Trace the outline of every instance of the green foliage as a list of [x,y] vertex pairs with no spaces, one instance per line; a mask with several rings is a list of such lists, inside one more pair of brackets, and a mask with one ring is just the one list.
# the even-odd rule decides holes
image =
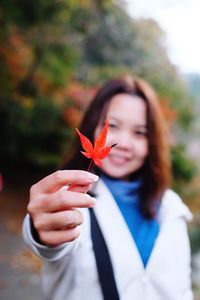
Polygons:
[[191,249],[193,254],[197,252],[199,252],[200,248],[200,218],[199,220],[200,216],[198,213],[195,218],[195,222],[193,224],[189,229],[189,233],[190,239]]
[[31,99],[24,99],[24,103],[19,102],[6,99],[6,101],[1,102],[0,112],[1,124],[1,135],[3,143],[1,144],[0,151],[0,159],[1,163],[5,168],[12,163],[19,165],[34,164],[41,167],[56,167],[60,160],[61,153],[63,152],[68,136],[70,132],[63,120],[62,113],[62,109],[53,103],[53,101],[40,99],[37,102],[33,103]]
[[[10,0],[6,1],[2,0],[0,4],[0,9],[1,13],[0,20],[3,29],[0,38],[1,73],[0,78],[1,95],[0,104],[1,133],[3,142],[0,148],[0,158],[1,168],[7,168],[8,165],[12,166],[21,165],[27,166],[31,164],[42,167],[57,167],[60,161],[61,156],[64,150],[67,146],[66,142],[71,134],[71,130],[66,124],[63,119],[63,112],[62,110],[65,99],[58,103],[55,95],[61,93],[60,89],[66,85],[70,79],[79,60],[75,45],[79,38],[77,32],[77,38],[72,38],[73,30],[72,26],[68,26],[70,12],[77,1],[56,0],[28,1],[21,0],[17,1]],[[24,50],[29,53],[29,57],[23,57]]]
[[194,160],[190,158],[184,146],[180,144],[177,144],[177,145],[173,147],[171,152],[172,166],[172,187],[188,204],[189,205],[193,205],[198,198],[199,196],[199,188],[196,187],[195,180],[196,176],[198,176],[198,170],[197,165],[196,165]]
[[186,153],[185,148],[183,145],[179,145],[177,146],[172,148],[171,155],[172,153],[172,168],[173,174],[175,181],[179,181],[186,182],[186,183],[192,180],[192,178],[196,175],[197,171],[197,169],[195,163],[192,159],[190,159]]
[[190,238],[191,250],[193,254],[199,251],[200,247],[200,230],[199,228],[195,228],[190,234]]
[[43,0],[37,0],[33,1],[29,0],[20,0],[16,1],[12,0],[1,0],[1,7],[3,18],[8,20],[12,23],[17,24],[21,26],[28,26],[44,22],[44,20],[51,21],[55,20],[58,13],[67,8],[66,1],[62,1],[50,0],[49,1]]
[[39,68],[46,77],[50,85],[53,85],[58,87],[63,86],[64,86],[69,79],[77,63],[77,57],[76,53],[72,47],[66,46],[54,45],[49,48],[47,53],[44,56],[42,60]]
[[184,78],[192,95],[194,95],[195,99],[196,106],[198,110],[199,113],[200,111],[200,75],[198,74],[193,73],[189,74],[185,74]]

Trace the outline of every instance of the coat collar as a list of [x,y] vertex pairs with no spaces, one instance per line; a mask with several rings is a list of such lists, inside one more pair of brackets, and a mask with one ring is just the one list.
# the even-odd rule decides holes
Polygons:
[[144,271],[144,269],[142,261],[136,246],[134,242],[130,232],[124,219],[120,212],[118,207],[110,192],[103,182],[99,180],[95,187],[94,192],[95,192],[97,201],[94,210],[103,234],[106,243],[109,251],[114,271],[115,277],[119,291],[122,290],[135,279],[138,275]]

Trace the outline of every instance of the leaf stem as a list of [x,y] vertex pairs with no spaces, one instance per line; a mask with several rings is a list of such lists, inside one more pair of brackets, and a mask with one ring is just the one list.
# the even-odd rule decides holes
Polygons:
[[92,165],[93,161],[92,158],[87,169],[88,173]]

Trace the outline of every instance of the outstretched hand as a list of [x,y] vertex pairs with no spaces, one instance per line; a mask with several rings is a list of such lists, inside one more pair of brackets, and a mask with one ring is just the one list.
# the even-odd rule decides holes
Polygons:
[[98,176],[88,172],[79,170],[64,170],[62,171],[57,171],[46,177],[31,187],[30,192],[30,199],[27,210],[32,219],[34,227],[41,242],[49,246],[56,246],[66,242],[74,241],[79,235],[79,226],[83,221],[83,214],[76,208],[86,208],[94,206],[96,199],[86,194],[91,184],[98,180]]

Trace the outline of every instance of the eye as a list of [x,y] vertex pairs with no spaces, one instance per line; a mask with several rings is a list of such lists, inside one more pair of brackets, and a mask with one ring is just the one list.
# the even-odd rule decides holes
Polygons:
[[117,128],[117,125],[113,123],[109,123],[108,127],[111,128]]
[[138,136],[142,136],[140,137],[144,136],[147,136],[147,131],[145,131],[138,130],[134,132],[136,133],[135,134]]

